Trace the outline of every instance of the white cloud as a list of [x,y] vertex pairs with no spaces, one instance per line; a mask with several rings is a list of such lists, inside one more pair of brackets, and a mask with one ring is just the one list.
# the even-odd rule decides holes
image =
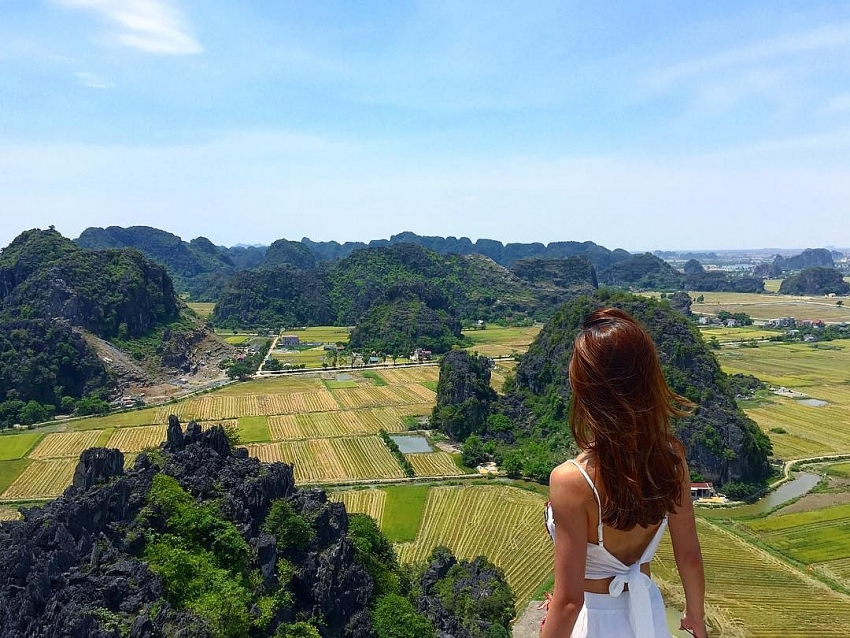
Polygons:
[[191,33],[191,28],[182,12],[174,6],[172,0],[54,0],[57,4],[74,9],[90,10],[100,15],[109,25],[109,37],[120,45],[151,53],[167,55],[192,55],[201,53],[204,49]]
[[109,88],[110,85],[97,74],[90,72],[77,72],[75,75],[80,84],[89,88],[100,89],[104,89]]
[[677,63],[651,73],[648,78],[649,85],[656,90],[665,90],[680,82],[714,72],[741,67],[789,55],[836,49],[844,49],[850,47],[850,22],[836,25],[789,34],[764,40],[742,47],[732,49],[715,54]]

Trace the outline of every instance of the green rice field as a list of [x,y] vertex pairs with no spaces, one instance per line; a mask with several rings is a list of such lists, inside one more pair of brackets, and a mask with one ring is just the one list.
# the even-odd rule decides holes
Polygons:
[[44,435],[44,434],[36,432],[31,433],[11,434],[0,436],[0,461],[5,461],[23,458],[30,450],[32,450]]
[[[719,635],[749,636],[753,638],[773,638],[777,637],[810,638],[843,635],[850,621],[850,596],[832,590],[810,576],[805,569],[790,565],[714,524],[698,519],[698,529],[706,571],[706,588],[707,616],[716,626],[729,627],[728,631],[720,631]],[[668,604],[681,607],[684,600],[673,557],[672,546],[667,533],[652,564],[653,577],[659,580]]]

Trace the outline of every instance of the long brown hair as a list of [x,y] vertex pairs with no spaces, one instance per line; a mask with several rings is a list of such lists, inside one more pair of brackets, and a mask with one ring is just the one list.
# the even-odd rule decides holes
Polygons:
[[656,348],[649,334],[627,312],[614,308],[603,308],[590,314],[575,341],[569,368],[569,379],[573,392],[569,415],[572,433],[578,446],[588,451],[605,488],[602,518],[609,526],[622,530],[658,523],[664,515],[682,504],[683,463],[673,447],[678,444],[670,431],[669,417],[687,415],[695,405],[671,391],[665,380]]

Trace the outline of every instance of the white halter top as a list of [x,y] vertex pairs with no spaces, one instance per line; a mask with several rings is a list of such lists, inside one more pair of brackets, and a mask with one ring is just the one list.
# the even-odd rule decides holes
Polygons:
[[[665,516],[652,539],[636,563],[627,566],[604,548],[601,499],[593,482],[583,467],[574,460],[570,460],[579,470],[591,488],[598,503],[598,514],[597,543],[587,543],[585,578],[594,580],[609,578],[613,578],[609,586],[609,594],[616,597],[622,593],[628,583],[630,624],[636,638],[653,637],[655,633],[651,609],[650,593],[651,579],[640,570],[640,566],[651,561],[657,549],[667,525],[667,517]],[[546,512],[546,526],[554,542],[555,536],[555,524],[551,505],[547,503]]]

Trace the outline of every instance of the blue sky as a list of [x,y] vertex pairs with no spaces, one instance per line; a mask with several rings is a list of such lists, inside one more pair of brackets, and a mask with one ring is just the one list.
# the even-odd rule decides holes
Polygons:
[[275,239],[368,240],[404,231],[516,241],[592,240],[612,248],[641,249],[850,246],[850,2],[676,2],[634,3],[449,1],[409,2],[225,2],[217,0],[0,0],[0,246],[28,227],[53,225],[72,238],[89,226],[152,225],[189,239],[203,234],[219,244],[269,243]]

